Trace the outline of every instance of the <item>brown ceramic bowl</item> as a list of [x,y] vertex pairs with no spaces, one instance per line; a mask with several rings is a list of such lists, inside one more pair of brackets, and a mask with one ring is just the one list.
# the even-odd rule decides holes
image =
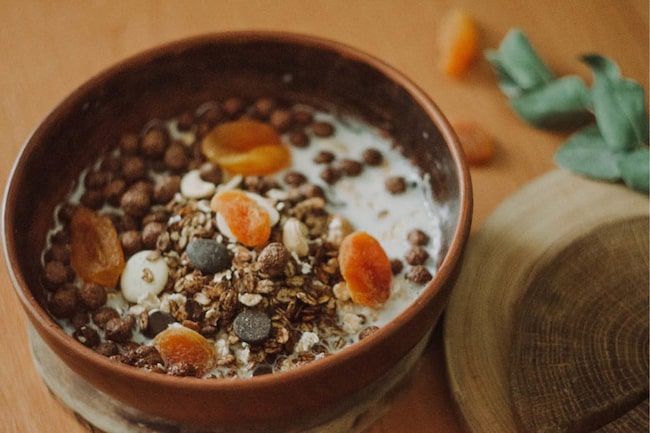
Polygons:
[[[75,401],[66,400],[68,393],[86,389],[133,425],[149,426],[147,431],[247,431],[355,431],[365,426],[418,359],[446,304],[470,228],[472,198],[469,174],[456,136],[436,105],[402,74],[373,57],[334,42],[311,37],[271,32],[243,32],[202,36],[152,49],[118,64],[83,84],[51,112],[26,142],[15,166],[5,194],[3,221],[4,243],[8,267],[17,293],[34,330],[31,338],[44,345],[35,352],[38,364],[61,363],[57,374],[42,369],[50,387],[75,409]],[[430,172],[433,194],[451,210],[444,224],[442,262],[436,275],[416,302],[374,335],[334,355],[293,370],[244,380],[202,380],[154,374],[112,361],[79,344],[60,329],[44,308],[45,293],[39,280],[41,255],[55,208],[83,168],[125,132],[143,126],[150,118],[170,118],[207,100],[223,98],[233,95],[252,98],[269,95],[361,116],[376,126],[389,126],[394,136],[424,172]],[[70,376],[75,388],[65,392],[55,380],[62,374]],[[89,401],[88,393],[72,398]]]

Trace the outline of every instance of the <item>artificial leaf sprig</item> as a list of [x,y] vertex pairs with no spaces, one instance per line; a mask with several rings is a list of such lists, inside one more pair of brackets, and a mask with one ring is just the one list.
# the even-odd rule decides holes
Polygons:
[[535,51],[525,34],[520,29],[512,29],[505,37],[497,50],[487,50],[485,55],[498,76],[500,88],[509,99],[510,105],[521,118],[535,127],[553,130],[569,130],[579,128],[557,151],[554,158],[557,164],[583,176],[608,181],[622,181],[629,187],[638,191],[648,193],[650,186],[650,153],[648,149],[648,114],[643,88],[632,80],[623,78],[617,65],[607,58],[597,54],[582,55],[581,60],[591,68],[595,80],[590,90],[578,76],[556,77]]

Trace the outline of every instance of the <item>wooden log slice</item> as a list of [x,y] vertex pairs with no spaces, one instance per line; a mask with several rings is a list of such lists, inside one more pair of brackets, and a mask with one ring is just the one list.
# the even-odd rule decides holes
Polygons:
[[539,270],[515,307],[515,323],[510,354],[510,381],[513,401],[522,431],[545,433],[575,433],[599,431],[614,432],[648,431],[647,405],[649,368],[648,355],[649,288],[648,227],[650,222],[647,216],[620,220],[600,226],[572,243],[553,257],[547,265]]
[[[611,224],[619,230],[618,221],[628,221],[641,217],[648,218],[650,205],[647,196],[632,191],[621,185],[587,180],[562,170],[554,170],[523,187],[499,206],[469,240],[461,272],[453,289],[444,319],[444,342],[449,386],[460,417],[467,431],[473,433],[519,433],[523,430],[517,420],[520,403],[514,402],[511,388],[513,331],[520,326],[516,307],[531,285],[544,281],[546,271],[557,255],[567,251],[578,251],[570,245]],[[628,330],[618,336],[619,328],[600,324],[610,332],[613,341],[633,340],[640,337]],[[592,270],[600,274],[624,272],[610,266],[597,264]],[[605,315],[594,315],[593,329],[604,320]],[[618,430],[598,430],[602,433],[630,431],[623,428]],[[638,384],[638,375],[628,387],[628,391]],[[638,409],[631,409],[628,413],[644,410],[641,402]],[[573,318],[568,314],[564,319],[570,324]],[[623,424],[626,415],[615,421]],[[617,428],[612,422],[607,428]]]

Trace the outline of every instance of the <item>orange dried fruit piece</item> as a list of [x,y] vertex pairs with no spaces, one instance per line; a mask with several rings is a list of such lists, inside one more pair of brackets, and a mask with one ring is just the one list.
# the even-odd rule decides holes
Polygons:
[[341,273],[347,285],[352,301],[370,307],[377,308],[386,302],[389,298],[392,278],[392,274],[390,261],[386,253],[378,241],[368,233],[361,231],[356,231],[346,236],[340,246],[338,258]]
[[71,266],[84,281],[101,285],[107,287],[112,287],[116,285],[125,266],[125,258],[117,232],[109,216],[99,214],[85,207],[79,207],[73,214],[70,227],[71,233]]
[[239,190],[226,190],[217,193],[211,200],[211,208],[221,216],[225,221],[230,231],[235,238],[244,245],[252,247],[266,244],[270,237],[271,231],[271,221],[270,216],[266,209],[243,191]]
[[158,351],[167,366],[185,363],[194,367],[197,377],[203,376],[215,366],[216,362],[216,352],[213,345],[207,339],[197,332],[179,324],[173,324],[156,336],[153,341],[153,345]]
[[459,9],[452,9],[446,14],[442,18],[438,32],[439,65],[443,72],[450,76],[458,77],[465,72],[479,51],[479,34],[478,29],[473,19],[465,12]]
[[288,148],[282,144],[281,138],[274,128],[267,124],[254,120],[242,119],[224,123],[218,125],[205,136],[201,144],[201,149],[203,153],[210,161],[219,165],[226,170],[234,174],[251,175],[268,175],[287,167],[291,160],[291,154]]
[[492,159],[495,149],[495,143],[493,137],[489,134],[480,126],[474,122],[466,121],[453,121],[452,126],[458,137],[467,160],[470,165],[475,166],[486,164]]
[[232,173],[240,174],[245,176],[262,175],[268,175],[287,167],[291,159],[291,153],[287,147],[280,145],[265,145],[254,148],[244,153],[227,154],[221,157],[218,162],[222,168]]

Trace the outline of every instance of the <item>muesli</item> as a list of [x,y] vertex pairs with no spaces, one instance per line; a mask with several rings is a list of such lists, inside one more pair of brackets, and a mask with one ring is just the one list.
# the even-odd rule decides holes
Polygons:
[[153,119],[140,131],[123,135],[119,143],[79,177],[66,201],[58,206],[43,256],[43,283],[47,290],[49,312],[71,336],[84,345],[112,359],[147,370],[172,375],[212,378],[246,377],[291,369],[334,353],[372,334],[413,302],[436,271],[440,241],[440,222],[445,210],[433,202],[429,182],[400,151],[388,133],[351,117],[342,117],[304,105],[286,105],[273,98],[263,98],[247,103],[235,97],[219,102],[210,101],[173,119]]

